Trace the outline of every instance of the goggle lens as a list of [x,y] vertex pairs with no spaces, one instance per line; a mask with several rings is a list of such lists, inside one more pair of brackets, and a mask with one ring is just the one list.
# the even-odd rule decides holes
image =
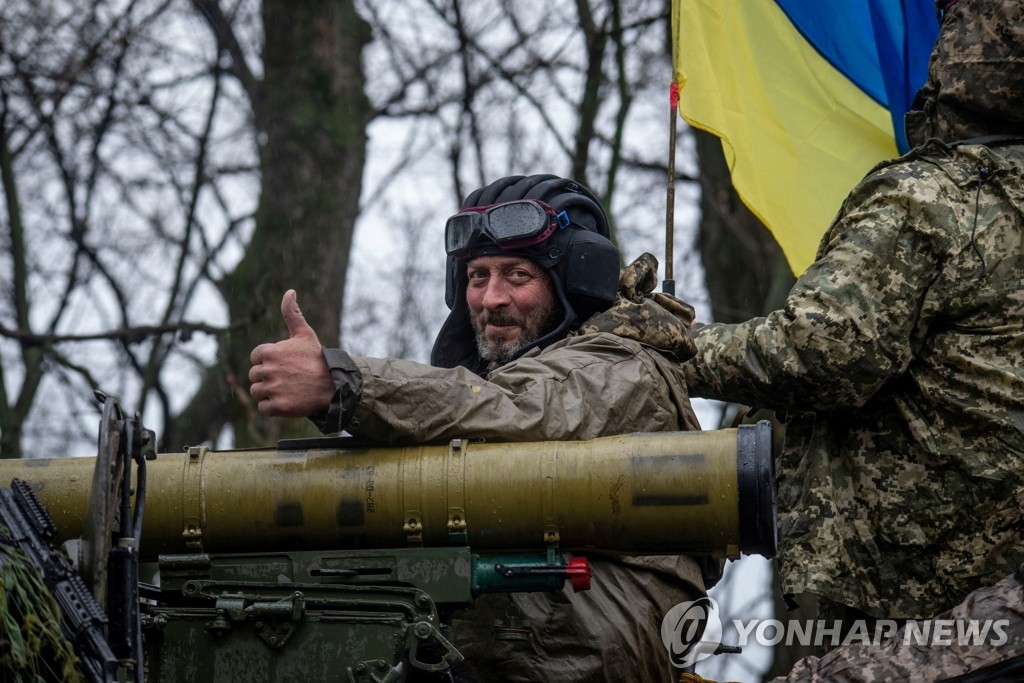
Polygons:
[[478,213],[463,212],[449,218],[446,225],[446,251],[450,254],[463,250],[467,247],[475,231],[475,224],[479,222],[482,216]]
[[514,241],[527,240],[547,230],[551,223],[551,215],[538,204],[531,202],[512,202],[494,206],[484,214],[487,218],[489,235],[499,244]]
[[537,200],[519,200],[464,210],[450,217],[446,224],[446,250],[449,255],[464,256],[485,236],[502,249],[515,249],[533,245],[547,239],[561,223],[549,206]]

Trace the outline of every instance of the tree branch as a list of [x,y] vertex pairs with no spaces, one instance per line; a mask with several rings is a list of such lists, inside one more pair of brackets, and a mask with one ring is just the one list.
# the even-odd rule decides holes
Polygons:
[[183,322],[175,324],[143,326],[132,327],[98,333],[65,335],[55,334],[39,334],[11,328],[0,325],[0,336],[16,340],[24,347],[43,347],[63,343],[73,343],[106,340],[117,340],[127,344],[138,343],[150,337],[176,333],[182,341],[188,341],[194,333],[198,332],[218,336],[243,327],[241,323],[226,327],[215,326],[202,323]]
[[251,98],[255,98],[258,80],[252,72],[249,67],[242,49],[235,34],[230,21],[223,12],[217,0],[193,0],[192,4],[208,23],[216,38],[219,47],[231,57],[231,63],[230,72],[236,76],[245,90]]

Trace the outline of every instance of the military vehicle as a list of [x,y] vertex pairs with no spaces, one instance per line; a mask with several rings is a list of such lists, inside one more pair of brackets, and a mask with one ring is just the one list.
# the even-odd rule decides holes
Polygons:
[[[0,461],[0,522],[8,531],[2,543],[19,549],[40,571],[47,588],[60,605],[63,636],[75,647],[78,671],[90,681],[346,681],[353,683],[447,680],[447,670],[462,659],[448,619],[457,610],[471,609],[476,595],[494,592],[586,590],[592,578],[586,553],[676,554],[737,558],[741,552],[773,556],[776,544],[772,436],[768,422],[709,432],[634,434],[578,442],[496,443],[469,438],[408,447],[383,447],[349,437],[285,440],[272,449],[218,451],[196,446],[182,453],[155,453],[154,436],[137,417],[125,417],[115,399],[104,399],[96,457]],[[513,619],[495,626],[495,638],[524,638],[525,629]]]

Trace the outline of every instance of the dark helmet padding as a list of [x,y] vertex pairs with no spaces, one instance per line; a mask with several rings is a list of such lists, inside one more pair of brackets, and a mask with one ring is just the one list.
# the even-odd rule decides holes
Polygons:
[[[565,272],[564,283],[567,297],[575,302],[574,307],[581,318],[585,318],[599,311],[605,310],[616,297],[620,267],[620,259],[618,251],[608,240],[588,231],[576,231],[569,246],[569,252],[565,261]],[[587,301],[581,301],[581,297],[586,297]]]
[[508,199],[500,198],[506,189],[514,186],[521,180],[525,178],[524,176],[509,176],[498,180],[482,188],[480,188],[470,193],[463,202],[461,206],[463,209],[493,204],[514,199],[526,198],[521,194],[517,194],[513,191]]
[[[620,261],[618,249],[610,240],[607,217],[596,196],[584,186],[572,180],[549,174],[509,176],[471,192],[461,204],[464,209],[520,199],[536,199],[546,202],[556,213],[566,211],[573,226],[559,230],[542,244],[520,251],[506,253],[526,256],[548,272],[557,296],[564,309],[565,317],[557,329],[523,350],[555,341],[563,337],[580,322],[594,313],[607,309],[616,299]],[[465,366],[475,371],[481,370],[465,295],[467,285],[465,264],[448,257],[445,302],[451,310],[436,339],[431,354],[431,364],[441,367]]]

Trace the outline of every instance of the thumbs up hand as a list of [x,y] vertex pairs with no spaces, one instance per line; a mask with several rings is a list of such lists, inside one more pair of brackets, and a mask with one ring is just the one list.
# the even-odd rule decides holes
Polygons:
[[327,410],[336,390],[323,354],[323,348],[315,332],[306,321],[298,305],[295,290],[288,290],[282,299],[281,310],[290,337],[280,342],[259,345],[251,352],[250,359],[252,366],[248,374],[251,384],[250,393],[258,403],[259,413],[269,417],[307,417]]

